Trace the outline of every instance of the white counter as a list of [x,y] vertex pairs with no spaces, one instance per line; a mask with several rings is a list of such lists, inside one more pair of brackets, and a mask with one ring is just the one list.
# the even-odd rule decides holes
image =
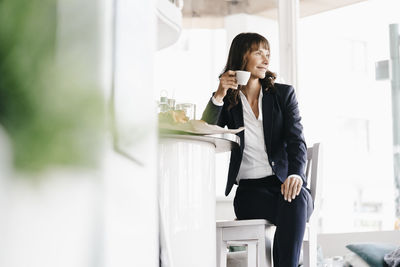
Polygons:
[[216,267],[216,241],[215,208],[216,201],[215,186],[215,153],[229,151],[240,142],[236,135],[231,134],[203,136],[171,134],[164,134],[160,136],[159,149],[159,187],[161,246],[162,246],[161,257],[163,262],[162,266],[177,267]]

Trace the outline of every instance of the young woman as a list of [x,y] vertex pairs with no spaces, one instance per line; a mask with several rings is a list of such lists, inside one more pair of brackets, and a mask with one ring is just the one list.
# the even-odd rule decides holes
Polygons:
[[[270,48],[268,40],[257,33],[241,33],[233,39],[224,71],[220,76],[219,87],[210,100],[203,114],[202,119],[209,123],[234,129],[244,126],[245,130],[237,135],[240,137],[240,148],[232,150],[225,195],[228,195],[234,183],[238,184],[234,202],[234,209],[238,219],[265,219],[276,225],[273,250],[274,266],[297,267],[306,223],[313,210],[312,198],[306,186],[304,171],[307,150],[302,131],[301,118],[299,114],[298,105],[293,86],[275,83],[276,75],[268,70],[270,54]],[[235,70],[244,70],[252,73],[246,86],[238,86],[235,75]]]

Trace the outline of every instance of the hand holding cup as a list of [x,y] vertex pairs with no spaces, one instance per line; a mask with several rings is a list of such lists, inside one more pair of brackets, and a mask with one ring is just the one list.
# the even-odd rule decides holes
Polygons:
[[219,88],[217,89],[222,89],[226,92],[229,88],[236,89],[238,88],[238,86],[236,78],[236,72],[231,70],[228,70],[228,71],[221,75],[219,79],[220,81]]
[[246,85],[250,77],[250,72],[244,71],[236,71],[228,70],[228,71],[222,74],[219,79],[220,81],[217,92],[215,93],[214,97],[215,97],[217,101],[222,102],[222,100],[225,96],[229,88],[234,89],[238,89],[238,85]]
[[218,88],[214,96],[215,98],[218,102],[222,102],[222,100],[225,96],[229,88],[236,89],[238,88],[237,80],[236,79],[236,75],[235,71],[229,70],[228,70],[220,76],[219,80],[220,80]]

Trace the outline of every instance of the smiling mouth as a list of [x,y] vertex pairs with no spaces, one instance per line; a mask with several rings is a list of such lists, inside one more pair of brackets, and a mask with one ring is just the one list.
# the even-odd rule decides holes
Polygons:
[[259,69],[265,71],[267,71],[267,68],[265,67],[256,67]]

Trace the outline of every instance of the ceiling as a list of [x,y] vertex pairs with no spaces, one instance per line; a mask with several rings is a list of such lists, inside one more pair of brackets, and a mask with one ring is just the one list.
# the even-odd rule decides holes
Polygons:
[[[218,18],[239,13],[246,13],[261,16],[272,19],[277,19],[277,0],[185,0],[183,10],[183,18],[200,18],[204,17],[213,18]],[[300,0],[300,17],[310,16],[311,15],[364,1],[367,0]]]

